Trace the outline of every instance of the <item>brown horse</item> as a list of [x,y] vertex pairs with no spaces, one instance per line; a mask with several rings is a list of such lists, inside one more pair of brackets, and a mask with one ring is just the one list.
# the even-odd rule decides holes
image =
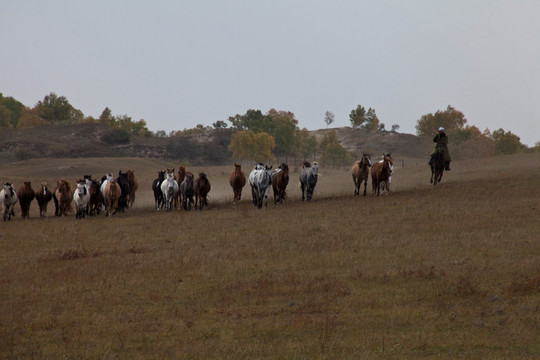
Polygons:
[[53,194],[53,199],[55,203],[55,216],[67,216],[67,212],[71,211],[71,203],[73,199],[73,195],[72,193],[71,186],[68,181],[64,179],[57,180],[57,185]]
[[202,210],[203,206],[208,206],[207,196],[211,188],[210,183],[205,173],[201,171],[198,178],[194,182],[194,187],[193,185],[195,196],[195,208],[197,208],[197,204],[199,204],[199,210]]
[[[177,176],[176,174],[175,178],[179,186],[181,185],[181,184],[184,180],[187,173],[185,167],[181,165],[178,169]],[[182,194],[179,190],[174,200],[174,208],[178,207],[179,206],[177,205],[182,203]]]
[[88,189],[90,196],[88,206],[89,204],[89,215],[91,216],[95,215],[99,215],[101,208],[102,204],[103,206],[104,200],[103,195],[101,191],[99,182],[93,179],[87,179]]
[[119,204],[119,200],[122,195],[122,190],[120,186],[117,182],[116,179],[109,180],[106,185],[104,190],[105,194],[106,212],[106,216],[113,215],[116,213]]
[[244,173],[241,169],[241,164],[235,164],[235,169],[231,174],[229,183],[233,189],[234,196],[233,197],[233,203],[235,203],[241,199],[242,190],[246,183],[246,178]]
[[30,205],[35,196],[35,192],[31,186],[31,182],[27,182],[25,181],[18,190],[18,194],[19,202],[21,209],[22,218],[29,218]]
[[367,183],[369,175],[369,169],[372,165],[370,158],[368,154],[363,153],[361,160],[355,162],[352,168],[352,176],[355,187],[354,191],[354,195],[357,196],[359,195],[362,182],[364,183],[364,190],[363,195],[366,196],[367,188]]
[[289,180],[289,169],[287,164],[282,163],[272,175],[272,185],[274,197],[274,204],[278,203],[282,203],[283,199],[285,199],[286,195],[286,188],[288,184]]
[[138,188],[138,183],[136,178],[134,174],[134,170],[129,170],[127,172],[126,171],[128,183],[130,188],[130,192],[128,196],[128,207],[130,208],[132,207],[135,200],[135,193]]
[[373,164],[371,169],[372,181],[373,196],[379,196],[380,194],[381,187],[383,187],[383,194],[388,195],[390,188],[390,177],[392,173],[393,166],[393,162],[391,154],[383,154],[383,160]]
[[40,217],[44,217],[46,216],[47,208],[48,203],[52,200],[53,195],[50,190],[49,191],[48,185],[46,182],[42,182],[40,186],[41,186],[39,190],[35,193],[35,197],[38,203],[40,211]]

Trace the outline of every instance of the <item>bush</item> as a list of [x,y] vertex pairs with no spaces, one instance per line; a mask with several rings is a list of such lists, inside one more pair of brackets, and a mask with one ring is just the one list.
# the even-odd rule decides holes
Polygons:
[[13,154],[15,159],[19,161],[27,160],[33,158],[38,157],[38,153],[35,152],[26,148],[19,147],[15,149]]
[[102,135],[101,140],[109,144],[126,144],[130,142],[131,135],[130,132],[124,129],[111,129]]

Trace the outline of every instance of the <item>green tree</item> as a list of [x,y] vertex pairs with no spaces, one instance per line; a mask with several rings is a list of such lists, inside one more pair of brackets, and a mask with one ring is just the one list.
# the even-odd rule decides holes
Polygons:
[[507,133],[501,128],[492,133],[491,136],[495,143],[495,153],[498,155],[502,155],[513,154],[517,153],[521,150],[522,146],[520,142],[520,138],[514,134],[509,131]]
[[357,108],[352,110],[349,115],[350,120],[352,128],[357,128],[361,126],[366,120],[366,111],[364,107],[358,104]]
[[375,112],[375,109],[369,108],[367,112],[364,117],[364,121],[361,127],[366,129],[375,131],[375,130],[384,130],[384,124],[381,129],[380,126],[379,120]]
[[318,142],[315,136],[311,134],[305,127],[297,132],[297,149],[301,155],[304,161],[315,158],[317,157],[319,150]]
[[243,116],[238,114],[233,117],[228,118],[234,128],[240,130],[250,130],[256,133],[261,132],[265,132],[269,134],[273,133],[273,123],[272,118],[268,115],[263,114],[260,110],[249,109]]
[[37,115],[47,123],[53,125],[75,124],[83,120],[85,115],[79,110],[74,108],[64,96],[58,97],[53,91],[50,94],[45,96],[43,100],[38,102],[35,106],[34,109]]
[[456,129],[462,128],[467,122],[467,120],[462,112],[457,110],[449,105],[445,111],[438,111],[434,114],[423,115],[417,122],[415,128],[418,136],[432,136],[437,133],[439,127],[444,127],[447,133],[448,133]]
[[263,132],[256,133],[251,130],[242,130],[244,131],[239,131],[231,135],[231,141],[228,150],[232,152],[233,158],[243,161],[266,162],[271,161],[274,159],[272,152],[275,146],[275,142],[274,137],[267,133]]
[[21,103],[12,97],[4,97],[2,93],[0,93],[0,127],[17,127],[19,118],[26,107]]
[[99,121],[110,126],[114,126],[116,122],[116,120],[111,111],[107,106],[102,112],[100,116],[99,117]]
[[279,111],[274,109],[268,110],[267,116],[271,119],[273,124],[272,126],[273,130],[271,134],[274,137],[276,144],[275,152],[280,155],[285,155],[294,153],[296,149],[297,145],[296,133],[298,130],[298,121],[295,117],[294,113],[287,111]]
[[342,166],[351,164],[354,160],[352,156],[340,143],[338,139],[335,130],[326,134],[321,141],[319,145],[321,150],[321,157],[320,161],[325,164],[329,165],[338,166]]
[[324,119],[325,124],[326,122],[326,126],[328,129],[328,126],[332,124],[334,121],[335,116],[333,112],[329,111],[326,111]]
[[227,128],[227,123],[225,121],[219,120],[215,122],[211,125],[216,129],[223,129]]

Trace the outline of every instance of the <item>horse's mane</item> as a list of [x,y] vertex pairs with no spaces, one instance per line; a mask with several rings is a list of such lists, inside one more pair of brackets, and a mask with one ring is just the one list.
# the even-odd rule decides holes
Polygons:
[[303,162],[303,167],[311,167],[311,166],[310,162],[306,161]]

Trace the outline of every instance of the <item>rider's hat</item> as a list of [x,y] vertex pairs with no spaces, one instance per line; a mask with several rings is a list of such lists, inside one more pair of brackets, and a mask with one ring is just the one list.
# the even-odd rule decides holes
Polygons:
[[441,127],[437,130],[442,131],[444,132],[444,129],[445,128]]

